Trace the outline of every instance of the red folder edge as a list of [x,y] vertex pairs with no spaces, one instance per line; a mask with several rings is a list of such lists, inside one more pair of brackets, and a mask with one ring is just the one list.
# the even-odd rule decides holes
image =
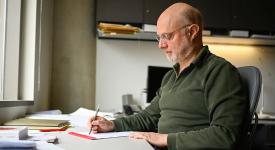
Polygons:
[[68,132],[68,134],[72,135],[83,138],[91,140],[94,140],[95,138],[90,136],[81,134],[74,132]]
[[43,132],[51,132],[60,131],[64,131],[70,126],[65,126],[59,129],[41,129],[38,131]]

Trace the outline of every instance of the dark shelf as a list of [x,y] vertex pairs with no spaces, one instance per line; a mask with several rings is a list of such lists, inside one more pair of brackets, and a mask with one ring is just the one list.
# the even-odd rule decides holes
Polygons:
[[[220,36],[216,36],[212,35],[214,36],[203,36],[203,42],[209,44],[221,44],[240,45],[244,45],[263,46],[274,46],[275,44],[275,37],[271,39],[257,38],[246,38],[240,37]],[[140,32],[133,34],[105,34],[98,30],[98,37],[102,39],[112,39],[139,40],[152,41],[156,41],[155,36],[156,33],[154,32]]]

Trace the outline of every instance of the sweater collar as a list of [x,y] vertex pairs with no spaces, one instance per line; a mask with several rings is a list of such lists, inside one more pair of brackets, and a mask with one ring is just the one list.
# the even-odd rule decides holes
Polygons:
[[[202,62],[207,55],[211,53],[210,52],[208,46],[206,45],[207,46],[203,46],[203,47],[198,54],[194,60],[193,60],[188,68],[191,67],[198,65],[201,63],[202,63]],[[180,67],[179,63],[176,63],[173,67],[176,72],[177,69],[178,71]]]
[[191,64],[193,65],[197,65],[201,63],[204,59],[210,52],[208,46],[206,45],[205,47],[204,45],[202,49],[197,56],[193,61]]

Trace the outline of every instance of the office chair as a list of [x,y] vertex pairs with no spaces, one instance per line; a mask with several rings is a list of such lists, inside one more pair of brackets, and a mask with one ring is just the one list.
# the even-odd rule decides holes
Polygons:
[[[258,116],[256,112],[256,110],[260,95],[261,91],[262,79],[261,73],[259,69],[253,66],[245,66],[243,67],[239,67],[238,70],[240,74],[242,80],[242,84],[246,87],[249,97],[249,107],[248,116],[246,117],[245,128],[242,139],[241,141],[242,141],[241,145],[242,149],[246,150],[246,149],[250,150],[252,146],[254,140],[255,132],[258,122]],[[254,118],[254,124],[252,124],[253,116]]]

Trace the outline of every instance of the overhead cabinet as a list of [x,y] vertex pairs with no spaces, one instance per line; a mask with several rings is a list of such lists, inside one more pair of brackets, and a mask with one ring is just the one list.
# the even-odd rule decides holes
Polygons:
[[[185,2],[195,7],[200,10],[203,16],[204,26],[205,29],[218,29],[216,30],[223,29],[230,29],[231,27],[231,0],[185,0],[184,2]],[[183,2],[182,0],[174,0],[174,2]]]
[[249,31],[250,34],[260,34],[275,35],[275,25],[274,21],[275,17],[275,9],[272,8],[275,6],[275,0],[206,0],[96,0],[96,21],[98,22],[120,23],[125,24],[133,24],[140,27],[144,24],[151,24],[155,25],[160,14],[164,10],[169,6],[174,3],[179,2],[185,2],[197,8],[202,12],[204,21],[204,28],[211,31],[213,33],[217,31],[227,33],[231,30],[244,30]]
[[150,24],[155,25],[160,14],[169,6],[174,3],[172,0],[144,0],[144,8],[142,14],[143,12],[144,20],[144,24]]
[[275,5],[275,1],[273,0],[233,0],[232,15],[232,26],[231,28],[243,29],[250,30],[256,32],[275,32],[275,21],[274,23],[275,15],[275,11],[274,7]]
[[142,24],[143,22],[143,12],[142,14],[143,6],[143,0],[97,0],[96,3],[96,18],[97,22],[104,22],[121,23],[125,23]]

